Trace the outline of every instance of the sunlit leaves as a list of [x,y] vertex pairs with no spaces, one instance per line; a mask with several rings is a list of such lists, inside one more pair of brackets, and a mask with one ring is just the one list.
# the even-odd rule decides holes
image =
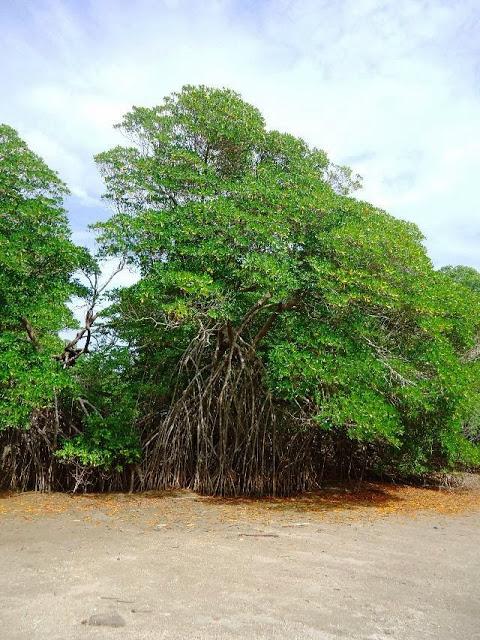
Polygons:
[[[275,399],[293,412],[306,411],[319,428],[337,429],[359,442],[385,442],[403,470],[456,459],[463,447],[460,427],[478,401],[478,371],[464,356],[475,343],[480,323],[480,304],[474,272],[458,271],[441,274],[434,270],[417,227],[349,196],[361,183],[350,169],[332,164],[325,153],[288,134],[267,130],[260,112],[231,91],[187,86],[155,108],[134,108],[119,125],[129,143],[96,157],[106,184],[106,194],[118,211],[98,228],[104,253],[126,253],[142,274],[141,282],[119,295],[112,320],[119,333],[137,353],[138,375],[155,381],[164,394],[171,387],[172,373],[197,328],[211,321],[240,329],[245,343],[253,342],[266,367],[266,380]],[[244,321],[256,309],[252,321]]]
[[66,304],[68,298],[79,290],[71,275],[87,258],[85,253],[71,243],[66,215],[61,203],[66,188],[55,173],[50,170],[40,158],[30,151],[14,130],[5,125],[0,125],[0,428],[16,426],[28,426],[33,411],[52,404],[55,393],[69,385],[70,380],[53,359],[61,343],[56,333],[74,322]]

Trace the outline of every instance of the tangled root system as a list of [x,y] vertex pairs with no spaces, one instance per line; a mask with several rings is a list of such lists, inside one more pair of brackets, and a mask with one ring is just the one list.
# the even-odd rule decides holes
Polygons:
[[159,426],[147,458],[145,488],[187,487],[199,492],[212,495],[284,495],[306,489],[312,484],[315,474],[310,453],[314,437],[313,430],[292,429],[292,417],[286,415],[284,409],[274,402],[265,384],[265,373],[263,363],[252,346],[227,327],[208,330],[203,328],[193,341],[183,357],[179,373],[179,381],[185,385],[176,395],[166,417]]

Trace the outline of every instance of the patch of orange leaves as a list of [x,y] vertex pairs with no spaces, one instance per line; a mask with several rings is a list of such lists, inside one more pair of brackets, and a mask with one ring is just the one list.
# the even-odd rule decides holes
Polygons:
[[336,487],[289,498],[216,498],[200,496],[187,491],[150,492],[132,495],[116,493],[104,494],[71,495],[59,493],[41,494],[29,492],[21,494],[9,493],[0,494],[0,517],[40,518],[68,514],[73,519],[77,518],[98,523],[98,513],[112,520],[130,521],[148,526],[161,522],[166,526],[177,525],[193,527],[199,524],[213,525],[227,523],[258,521],[265,523],[287,523],[299,518],[315,521],[329,519],[366,519],[397,515],[411,517],[426,513],[452,515],[480,510],[480,489],[463,490],[431,489],[375,483],[366,483],[358,490],[352,490],[347,487]]

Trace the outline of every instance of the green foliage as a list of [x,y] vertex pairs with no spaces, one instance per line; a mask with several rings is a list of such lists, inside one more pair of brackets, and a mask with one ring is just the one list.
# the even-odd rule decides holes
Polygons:
[[[469,330],[474,337],[474,346],[467,354],[466,358],[470,363],[471,370],[470,393],[465,397],[469,400],[462,424],[462,434],[467,437],[467,442],[460,441],[459,446],[462,452],[459,456],[459,461],[463,461],[470,466],[480,466],[480,399],[479,395],[480,389],[480,365],[479,361],[480,351],[479,335],[476,333],[477,329],[476,324]],[[459,300],[458,306],[464,309],[468,307],[473,299],[478,299],[480,292],[480,273],[471,267],[461,266],[444,266],[440,271],[445,277],[444,282],[445,289],[452,289]]]
[[58,331],[74,323],[66,303],[71,295],[79,291],[78,286],[72,279],[72,274],[86,258],[84,252],[71,243],[66,215],[61,202],[67,190],[56,174],[50,170],[40,158],[30,151],[14,130],[5,125],[0,125],[0,430],[9,427],[28,427],[32,412],[52,404],[54,394],[70,384],[68,377],[52,358],[61,348]]
[[[56,406],[55,449],[58,425],[62,424],[57,459],[103,472],[120,471],[141,461],[144,432],[158,427],[182,388],[195,388],[196,398],[206,397],[197,387],[206,381],[222,395],[233,367],[254,371],[235,380],[262,381],[265,387],[251,406],[269,407],[301,433],[312,429],[319,436],[374,450],[377,469],[410,474],[455,465],[480,466],[480,344],[480,274],[469,267],[432,268],[418,228],[351,196],[361,183],[348,167],[335,166],[323,152],[288,134],[267,130],[261,113],[230,90],[187,86],[155,108],[135,107],[119,124],[129,143],[96,156],[115,214],[97,227],[102,256],[122,256],[141,273],[139,282],[112,294],[111,306],[102,313],[104,336],[93,353],[83,353],[72,369],[63,369],[53,357],[63,349],[58,331],[75,325],[67,304],[70,296],[88,294],[72,276],[81,266],[95,282],[100,269],[88,254],[71,243],[63,202],[67,188],[7,125],[0,126],[0,429],[28,426],[39,411]],[[221,406],[232,425],[236,415],[249,416],[242,393],[242,407],[231,384],[232,397]],[[213,408],[214,396],[205,405],[217,416]],[[193,358],[195,342],[202,347]]]
[[475,268],[464,266],[444,266],[440,271],[456,283],[477,293],[480,293],[480,274]]
[[127,254],[143,276],[138,284],[119,293],[113,324],[138,354],[137,369],[167,396],[172,384],[172,370],[199,326],[230,326],[241,332],[242,341],[253,346],[267,368],[267,382],[277,402],[289,403],[293,414],[300,406],[321,429],[346,431],[353,440],[383,443],[404,469],[457,462],[465,448],[460,426],[478,395],[476,366],[463,357],[474,346],[479,326],[480,298],[476,293],[452,286],[446,274],[435,272],[422,244],[422,236],[415,225],[397,219],[347,194],[360,185],[348,170],[331,164],[325,153],[292,136],[266,130],[260,113],[231,91],[187,86],[155,108],[134,108],[119,125],[132,144],[100,154],[97,159],[107,187],[106,197],[114,203],[118,211],[110,220],[97,226],[105,254]]
[[131,381],[129,373],[132,363],[128,350],[124,348],[104,348],[79,360],[76,368],[74,393],[69,400],[80,408],[83,414],[81,423],[82,433],[63,441],[61,447],[55,452],[58,458],[71,462],[76,462],[85,467],[96,467],[106,470],[121,471],[126,464],[137,463],[141,457],[141,451],[139,434],[135,427],[138,413],[135,384]]

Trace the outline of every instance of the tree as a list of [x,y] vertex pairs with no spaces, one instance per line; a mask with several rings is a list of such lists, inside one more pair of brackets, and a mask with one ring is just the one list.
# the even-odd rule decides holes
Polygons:
[[460,266],[446,266],[441,268],[440,271],[456,283],[465,287],[477,293],[480,293],[480,273],[475,269],[471,267],[458,265]]
[[[468,440],[476,444],[480,444],[480,402],[478,398],[478,393],[480,390],[480,336],[477,334],[475,342],[471,349],[464,355],[465,359],[470,363],[470,367],[475,371],[472,382],[473,387],[476,392],[470,405],[470,412],[465,416],[464,421],[463,430]],[[474,268],[460,265],[458,266],[445,266],[439,270],[447,278],[448,286],[453,288],[457,293],[458,297],[469,302],[472,296],[471,291],[475,294],[480,294],[480,273]]]
[[292,136],[267,130],[260,112],[231,91],[187,86],[155,108],[134,108],[119,125],[131,144],[100,154],[97,158],[115,214],[98,228],[105,255],[126,255],[142,274],[139,283],[120,292],[112,313],[112,325],[131,347],[138,379],[142,381],[149,419],[158,432],[147,466],[146,486],[182,485],[214,493],[260,493],[301,489],[315,481],[328,452],[344,460],[339,448],[370,453],[370,463],[392,461],[406,472],[427,470],[432,464],[449,464],[466,453],[460,425],[474,394],[475,367],[461,358],[473,345],[478,330],[480,299],[474,292],[466,298],[445,285],[445,278],[434,271],[417,228],[349,195],[360,184],[348,169],[333,166],[325,153]]
[[62,202],[68,190],[59,178],[19,137],[15,130],[6,125],[0,125],[0,429],[22,427],[28,427],[39,411],[54,405],[56,394],[70,383],[68,377],[54,360],[54,355],[62,351],[62,343],[58,336],[59,331],[75,324],[67,304],[69,297],[80,290],[72,276],[85,258],[85,253],[71,243],[66,214]]

